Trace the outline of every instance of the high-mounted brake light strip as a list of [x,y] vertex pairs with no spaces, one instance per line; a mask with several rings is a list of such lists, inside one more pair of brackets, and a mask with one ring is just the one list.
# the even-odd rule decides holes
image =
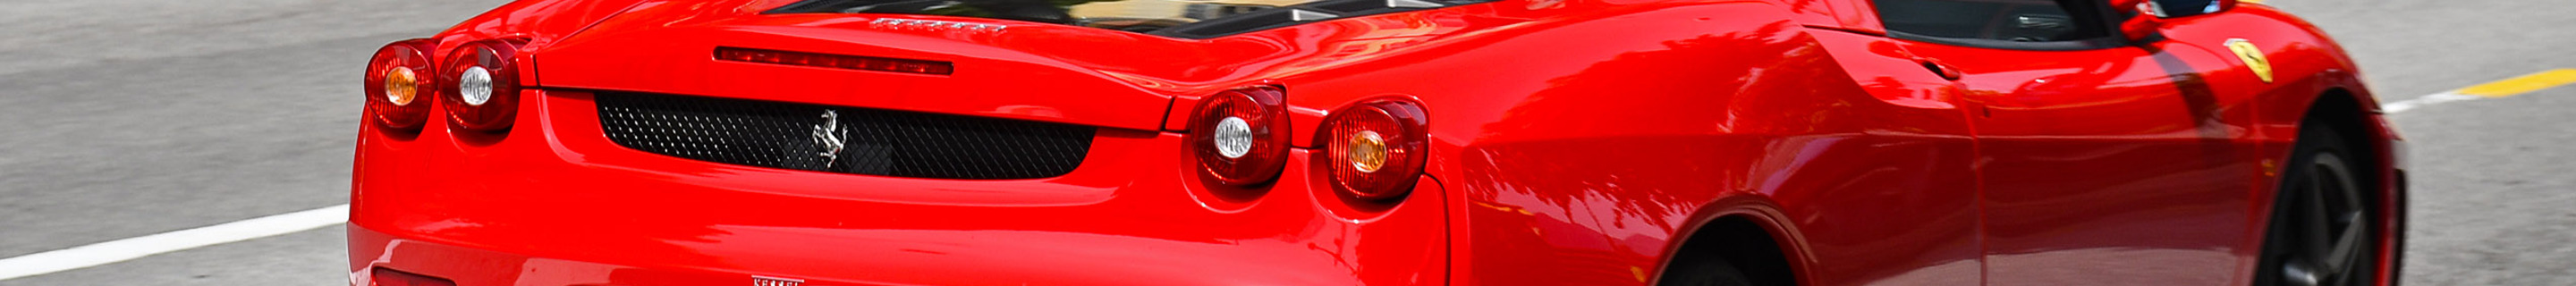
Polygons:
[[947,75],[953,73],[953,67],[950,62],[812,53],[729,47],[718,47],[715,51],[715,56],[718,60],[789,65],[871,71]]

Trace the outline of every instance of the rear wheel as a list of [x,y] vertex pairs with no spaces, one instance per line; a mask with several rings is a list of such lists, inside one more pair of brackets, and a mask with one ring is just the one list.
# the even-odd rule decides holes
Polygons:
[[2377,273],[2379,214],[2363,167],[2340,135],[2326,125],[2311,121],[2303,129],[2275,199],[2255,283],[2262,286],[2373,285]]

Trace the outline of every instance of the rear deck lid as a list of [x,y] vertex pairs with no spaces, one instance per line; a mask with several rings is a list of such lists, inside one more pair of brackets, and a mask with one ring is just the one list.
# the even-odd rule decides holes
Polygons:
[[766,11],[771,14],[816,13],[861,13],[933,15],[1001,19],[1107,29],[1181,38],[1203,39],[1332,19],[1488,2],[1493,0],[804,0]]
[[[742,17],[692,22],[649,18],[603,25],[664,25],[657,27],[609,27],[588,32],[538,52],[533,61],[538,86],[743,99],[1002,118],[1144,130],[1157,130],[1170,101],[1170,92],[1148,89],[1156,81],[1116,70],[1136,70],[1128,65],[1071,62],[1066,57],[1026,47],[1010,48],[959,39],[950,33],[990,33],[971,29],[933,31],[890,29],[858,17],[779,17],[753,15]],[[748,50],[818,55],[838,55],[837,59],[880,59],[892,64],[939,64],[939,70],[866,68],[837,62],[769,61],[721,57],[728,51]],[[1075,41],[1099,41],[1095,38],[1070,37]]]

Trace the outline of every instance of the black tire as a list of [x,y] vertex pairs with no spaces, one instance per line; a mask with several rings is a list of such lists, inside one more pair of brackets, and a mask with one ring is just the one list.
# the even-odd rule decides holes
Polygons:
[[2289,163],[2284,169],[2281,184],[2277,190],[2253,286],[2374,285],[2377,276],[2379,236],[2384,221],[2368,166],[2339,132],[2320,122],[2312,120],[2303,124]]
[[1755,285],[1747,275],[1722,259],[1693,259],[1689,261],[1679,262],[1666,271],[1671,272],[1657,284],[1660,286],[1751,286]]

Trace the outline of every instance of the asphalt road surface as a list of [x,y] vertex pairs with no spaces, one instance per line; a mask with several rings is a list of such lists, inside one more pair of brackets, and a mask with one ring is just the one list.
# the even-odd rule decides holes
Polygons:
[[[0,0],[0,259],[345,203],[359,107],[358,73],[374,48],[388,41],[428,35],[505,0]],[[2576,127],[2576,87],[2562,87],[2515,96],[2423,106],[2392,116],[2411,139],[2414,195],[2405,279],[2411,285],[2576,285],[2576,202]],[[2271,0],[2272,4],[2307,17],[2339,39],[2357,57],[2382,101],[2398,101],[2546,70],[2576,67],[2576,7],[2559,0]],[[155,255],[111,264],[0,281],[2,285],[347,285],[342,227],[333,226]]]

